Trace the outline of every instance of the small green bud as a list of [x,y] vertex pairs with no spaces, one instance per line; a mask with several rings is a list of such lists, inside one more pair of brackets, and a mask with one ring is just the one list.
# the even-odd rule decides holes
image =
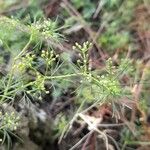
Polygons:
[[46,95],[47,94],[51,93],[49,91],[45,91]]
[[72,46],[72,49],[75,50],[77,48],[74,46]]
[[81,62],[78,58],[77,63],[81,63]]
[[59,54],[58,54],[54,57],[58,58],[59,56]]

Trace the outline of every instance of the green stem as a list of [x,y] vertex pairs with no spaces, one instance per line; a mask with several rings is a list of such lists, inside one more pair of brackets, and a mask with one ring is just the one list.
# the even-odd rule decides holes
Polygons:
[[45,79],[59,79],[71,77],[75,77],[81,75],[82,76],[86,74],[82,73],[75,73],[73,74],[68,74],[64,75],[52,76],[45,76]]
[[32,41],[32,37],[33,39],[32,35],[32,33],[28,42],[19,54],[16,56],[12,65],[12,67],[10,71],[9,77],[6,88],[5,88],[4,92],[3,96],[4,95],[1,100],[1,102],[3,102],[5,98],[6,97],[10,86],[12,81],[14,70],[14,66],[16,62],[16,61],[28,48]]
[[84,65],[84,72],[87,73],[87,62],[86,53],[84,52],[82,52],[83,56],[83,59],[84,63],[83,61]]
[[[79,76],[88,77],[90,76],[86,73],[75,73],[73,74],[60,75],[56,76],[46,76],[45,79],[61,79],[71,77],[75,77],[81,75]],[[92,80],[96,82],[99,86],[103,87],[103,88],[108,90],[108,87],[104,85],[102,85],[99,81],[99,80],[92,76],[92,78],[91,76]]]
[[16,60],[25,52],[26,52],[30,45],[33,39],[33,35],[31,33],[30,38],[28,42],[22,50],[16,57],[15,60]]
[[148,142],[140,141],[127,141],[126,144],[133,145],[150,145],[150,142],[146,141]]

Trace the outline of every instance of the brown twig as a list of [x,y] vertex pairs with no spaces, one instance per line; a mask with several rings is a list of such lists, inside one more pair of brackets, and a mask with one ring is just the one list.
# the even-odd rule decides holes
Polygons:
[[131,121],[134,122],[136,114],[136,110],[138,109],[141,113],[143,118],[144,118],[145,121],[146,117],[145,113],[140,110],[139,101],[139,97],[140,99],[141,92],[143,88],[143,84],[142,83],[144,80],[146,75],[146,71],[150,64],[150,59],[145,65],[142,72],[141,78],[139,83],[135,85],[132,92],[133,92],[134,102],[135,100],[136,105],[137,106],[133,108],[132,112]]
[[[92,147],[90,145],[90,150],[94,150],[96,148],[93,148],[95,147],[93,139],[94,139],[94,131],[90,133],[87,138],[83,145],[81,150],[86,150],[86,146],[87,147],[89,143],[91,143]],[[94,145],[94,147],[93,146]]]

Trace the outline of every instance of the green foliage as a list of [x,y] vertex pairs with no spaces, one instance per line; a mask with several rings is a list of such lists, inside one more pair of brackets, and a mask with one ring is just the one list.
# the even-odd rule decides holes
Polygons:
[[112,30],[110,26],[110,32],[108,31],[101,36],[99,40],[103,47],[107,47],[105,48],[109,47],[108,51],[109,50],[114,50],[118,48],[122,48],[126,47],[129,41],[129,34],[126,32],[119,33],[115,34],[115,32],[111,33],[113,30],[113,28]]
[[56,136],[58,136],[63,132],[64,128],[68,125],[68,121],[66,117],[64,116],[60,116],[63,114],[59,114],[61,115],[57,118],[59,119],[55,121],[57,127],[58,133],[58,135]]
[[142,111],[147,113],[148,111],[148,103],[144,100],[142,99],[141,101],[140,99],[139,106]]
[[81,12],[84,18],[87,19],[91,18],[96,9],[96,7],[95,3],[94,3],[89,0],[83,0],[85,1],[77,0],[71,0],[74,6],[78,9],[82,9],[82,11]]
[[118,70],[121,74],[122,75],[127,74],[128,75],[132,75],[135,70],[132,64],[132,61],[130,59],[124,58],[126,59],[120,59],[120,64],[118,68]]
[[[113,62],[110,57],[106,62],[105,70],[100,72],[96,70],[91,70],[89,63],[89,49],[91,48],[92,44],[88,42],[84,42],[81,46],[78,42],[73,46],[73,50],[78,54],[78,59],[76,63],[73,63],[71,59],[65,53],[58,55],[54,45],[59,44],[64,37],[59,32],[61,28],[58,27],[57,22],[47,19],[43,19],[27,24],[16,19],[3,17],[0,17],[0,39],[3,46],[9,48],[9,51],[14,50],[15,54],[9,65],[8,73],[0,78],[0,103],[2,104],[6,102],[14,102],[16,95],[22,96],[22,93],[26,93],[35,100],[42,100],[42,94],[49,94],[49,90],[46,89],[46,83],[50,88],[54,101],[65,91],[66,91],[70,88],[76,89],[73,92],[77,99],[75,103],[80,107],[86,103],[93,103],[97,101],[103,103],[111,103],[115,104],[123,94],[124,90],[120,83],[119,79],[122,74],[129,74],[133,72],[131,65],[132,62],[127,59],[122,59],[118,67],[114,66]],[[120,30],[120,24],[131,19],[121,20],[123,19],[118,20],[112,19],[109,27],[105,31],[99,39],[100,43],[109,50],[113,50],[118,48],[125,47],[129,42],[129,32],[125,30]],[[85,2],[77,0],[71,0],[78,10],[82,8],[82,12],[85,19],[91,18],[96,9],[95,4],[88,0]],[[13,114],[5,114],[2,118],[0,127],[3,128],[3,125],[7,129],[14,130],[18,125],[19,118]],[[68,123],[66,118],[63,116],[56,122],[57,128],[59,134]],[[110,0],[105,5],[109,4],[108,8],[118,7],[118,1]],[[33,8],[36,1],[31,1]],[[105,20],[105,13],[101,19]],[[119,15],[123,13],[122,11]]]
[[10,16],[11,15],[13,15],[15,18],[20,19],[27,24],[33,22],[42,18],[44,18],[44,13],[42,8],[44,3],[45,4],[48,1],[46,0],[28,0],[27,4],[25,1],[19,1],[17,4],[20,6],[24,6],[19,8],[21,9],[16,10],[15,12],[11,12]]
[[43,17],[44,16],[43,12],[41,8],[41,5],[46,2],[48,1],[46,0],[41,1],[39,0],[29,0],[29,5],[28,9],[30,10],[28,10],[31,14],[33,18],[34,16],[34,19],[37,18]]
[[[71,117],[75,118],[78,113],[89,105],[98,104],[107,104],[111,105],[113,111],[122,108],[124,97],[132,96],[131,89],[133,88],[132,81],[140,78],[141,72],[136,70],[137,60],[133,65],[133,61],[124,56],[124,51],[119,51],[121,54],[117,53],[117,60],[114,56],[115,64],[111,58],[103,62],[104,67],[100,70],[91,68],[91,51],[96,48],[89,42],[85,42],[82,44],[77,43],[72,47],[73,51],[56,51],[62,46],[61,43],[64,39],[64,35],[60,33],[64,26],[59,27],[57,20],[46,19],[42,10],[43,6],[42,6],[47,0],[42,1],[38,0],[28,0],[28,3],[25,8],[20,8],[14,12],[11,9],[11,5],[19,6],[24,3],[20,1],[4,0],[0,3],[1,12],[10,11],[7,16],[15,14],[15,17],[0,17],[0,64],[6,68],[0,77],[0,105],[7,103],[11,104],[17,100],[24,101],[26,105],[30,100],[30,97],[36,104],[38,100],[44,100],[45,95],[52,97],[51,105],[55,105],[62,95],[64,96],[69,91],[69,98],[73,96],[73,108],[68,111],[73,111],[67,117],[66,113],[67,107],[64,113],[59,113],[54,121],[55,127],[54,131],[57,139],[63,131],[64,133],[64,128],[69,125],[69,120]],[[62,17],[67,25],[73,26],[73,30],[78,30],[78,26],[75,24],[79,25],[79,29],[83,27],[84,23],[89,25],[92,31],[90,35],[96,35],[95,31],[104,23],[104,27],[99,36],[96,42],[96,46],[100,46],[109,57],[113,55],[115,50],[123,50],[127,51],[130,47],[132,52],[135,37],[133,38],[132,30],[130,25],[134,16],[134,12],[136,5],[141,3],[141,0],[103,0],[99,1],[85,0],[70,0],[71,3],[83,17],[82,21],[80,17],[72,15],[71,17],[64,10],[61,17]],[[9,112],[5,111],[0,113],[0,138],[2,144],[6,143],[8,146],[11,142],[11,136],[19,126],[20,120],[21,118],[14,112]],[[140,97],[142,100],[137,104],[142,111],[148,113],[148,103],[145,99],[149,99],[149,93],[144,91],[149,91],[149,86],[148,82],[149,76],[148,69],[145,76],[147,84],[143,85],[144,89],[141,93]],[[127,128],[125,128],[121,133],[121,145],[123,142],[124,147],[135,138]],[[141,126],[136,126],[137,130],[136,135],[141,135]],[[98,9],[99,4],[102,6],[95,19],[94,15]],[[126,78],[127,85],[121,85],[123,78]],[[66,6],[70,11],[74,14],[71,8]],[[8,60],[5,60],[6,54],[9,56]],[[140,123],[140,120],[136,119],[135,122]],[[71,38],[75,35],[69,33]],[[139,75],[134,76],[136,71]],[[143,80],[140,84],[146,83]],[[83,28],[88,32],[88,28]],[[81,41],[86,38],[85,36]]]
[[122,96],[123,92],[122,94],[123,89],[122,91],[120,84],[117,77],[116,76],[117,72],[119,77],[119,73],[117,69],[115,69],[115,66],[113,66],[111,59],[108,59],[106,63],[106,72],[108,73],[104,73],[101,75],[95,74],[95,72],[90,72],[90,73],[85,76],[87,76],[86,79],[88,80],[82,80],[83,87],[82,85],[80,91],[82,92],[79,92],[82,99],[87,99],[89,101],[100,101],[105,102],[110,101],[119,97]]
[[105,5],[105,6],[108,11],[111,10],[118,8],[121,2],[121,0],[106,0]]
[[[21,23],[19,20],[11,19],[5,17],[1,17],[0,19],[2,22],[0,25],[2,29],[6,29],[6,34],[10,33],[14,34],[14,36],[16,32],[20,33],[22,38],[26,35],[26,37],[30,36],[29,40],[24,47],[23,47],[21,52],[16,54],[13,58],[10,63],[8,74],[7,76],[2,78],[2,82],[7,86],[4,86],[4,92],[0,96],[2,98],[1,101],[2,102],[8,99],[5,98],[11,99],[15,97],[15,93],[17,93],[25,90],[28,86],[33,85],[34,85],[32,91],[37,91],[37,88],[41,90],[45,89],[44,88],[42,84],[43,82],[39,85],[38,86],[39,82],[43,81],[43,80],[37,70],[37,66],[35,64],[35,60],[36,52],[31,54],[32,53],[27,53],[27,50],[32,43],[36,41],[35,40],[39,39],[40,41],[47,40],[50,38],[53,42],[57,42],[60,40],[59,35],[61,34],[57,34],[57,30],[55,27],[56,23],[52,23],[52,21],[48,20],[43,22],[45,23],[39,28],[39,26],[34,27],[35,24],[36,26],[36,23],[33,25],[27,26]],[[51,63],[57,59],[57,55],[56,58],[52,58],[54,54],[53,53],[49,54],[42,51],[41,57],[45,62],[47,66],[52,65]],[[32,70],[35,74],[37,74],[38,80],[35,80],[32,84],[32,81],[30,84],[28,78],[24,76],[24,72],[28,69]],[[11,35],[7,36],[5,36],[5,34],[1,34],[0,37],[3,43],[7,43],[8,44],[4,44],[10,47],[8,48],[11,49],[11,45],[9,46],[10,41]],[[13,46],[16,41],[17,43],[17,39],[12,45]],[[10,27],[7,31],[7,26]],[[15,73],[19,73],[19,76],[15,76],[18,75]],[[35,39],[35,34],[36,36],[37,39]],[[21,86],[21,89],[20,87],[16,86]],[[14,87],[16,87],[15,91]],[[18,79],[15,78],[17,77]]]
[[[141,1],[133,1],[127,0],[122,2],[119,0],[111,0],[106,3],[104,8],[102,18],[102,22],[104,22],[110,17],[108,16],[112,16],[108,21],[106,30],[102,33],[98,40],[101,45],[108,51],[112,52],[117,49],[119,48],[123,49],[127,49],[130,44],[131,46],[132,40],[132,35],[130,32],[131,30],[128,25],[132,20],[134,12],[135,6]],[[129,11],[126,11],[127,10]]]
[[[31,44],[34,44],[35,36],[40,35],[45,39],[50,38],[56,42],[59,42],[61,38],[55,29],[55,24],[48,20],[44,20],[44,24],[35,23],[29,27],[21,24],[25,29],[30,36],[29,40],[20,53],[13,59],[12,67],[9,72],[7,78],[4,82],[6,86],[3,93],[1,93],[1,103],[13,99],[17,93],[27,92],[32,97],[38,98],[38,99],[42,100],[42,93],[45,92],[46,94],[50,92],[45,89],[45,83],[52,84],[52,87],[57,90],[62,88],[66,85],[67,88],[72,85],[72,80],[79,84],[79,88],[75,91],[78,96],[78,102],[81,106],[82,101],[93,102],[98,101],[107,102],[111,102],[113,98],[114,100],[122,95],[122,90],[118,80],[116,77],[117,69],[113,64],[112,60],[110,58],[106,63],[106,71],[101,74],[97,74],[95,70],[93,72],[89,66],[89,58],[88,51],[91,47],[91,43],[85,42],[81,45],[77,43],[72,47],[78,54],[79,58],[76,64],[70,63],[68,66],[68,60],[64,59],[60,56],[55,54],[53,49],[47,50],[41,50],[39,47],[39,51],[28,52],[28,49]],[[36,62],[38,59],[42,62],[46,69],[43,73],[39,72],[38,67]],[[20,22],[7,19],[10,23],[15,24],[15,29]],[[16,79],[16,69],[20,69],[18,81]],[[27,70],[32,71],[33,77],[29,75],[27,78]],[[63,61],[62,65],[55,63],[57,59]],[[65,72],[66,64],[68,68]],[[64,125],[59,124],[60,128]],[[30,78],[34,78],[34,80],[30,80]],[[122,64],[121,68],[125,67]],[[27,88],[30,87],[30,90]],[[54,67],[56,64],[56,68]]]

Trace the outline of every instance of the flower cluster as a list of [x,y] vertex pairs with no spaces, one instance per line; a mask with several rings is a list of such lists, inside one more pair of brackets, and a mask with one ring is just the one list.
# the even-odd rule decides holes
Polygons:
[[42,21],[38,21],[33,24],[32,23],[32,28],[36,29],[37,31],[43,35],[46,39],[50,38],[56,41],[61,38],[61,36],[58,32],[57,34],[58,29],[57,27],[57,23],[52,21],[49,19],[50,20],[45,20],[41,22]]
[[52,49],[49,53],[48,49],[46,52],[46,50],[42,50],[41,55],[42,59],[43,58],[47,65],[52,65],[52,64],[56,59],[57,57],[58,59],[59,55],[55,55],[53,50]]
[[83,70],[84,74],[85,73],[89,70],[88,64],[89,54],[88,56],[88,51],[92,44],[93,43],[89,43],[88,41],[86,42],[84,42],[83,45],[81,45],[77,43],[76,42],[74,47],[73,45],[73,49],[76,50],[80,51],[79,52],[79,56],[80,58],[81,59],[77,60],[78,65],[81,70]]
[[36,79],[33,83],[34,88],[40,91],[45,91],[45,86],[44,85],[45,81],[45,77],[38,72],[37,73]]
[[22,57],[18,60],[20,62],[16,62],[18,63],[14,65],[14,68],[19,68],[21,72],[22,71],[25,71],[25,69],[30,68],[32,68],[32,64],[35,57],[35,55],[27,53],[26,56]]
[[106,95],[108,96],[106,97],[113,97],[111,98],[117,97],[121,95],[121,88],[118,80],[113,77],[113,79],[108,73],[107,75],[103,75],[100,77],[100,81],[99,82],[102,87],[103,91],[103,94]]
[[73,49],[78,49],[79,51],[84,53],[87,52],[92,45],[92,43],[90,43],[87,41],[82,44],[84,45],[81,45],[77,43],[76,42],[74,47],[73,45]]
[[115,74],[116,70],[116,68],[113,64],[112,58],[109,58],[106,62],[106,70],[108,74],[113,75]]
[[0,118],[1,122],[0,123],[1,129],[8,129],[12,131],[12,130],[16,130],[19,124],[20,117],[15,114],[14,112],[8,113],[7,112],[3,115],[1,111],[0,114]]

